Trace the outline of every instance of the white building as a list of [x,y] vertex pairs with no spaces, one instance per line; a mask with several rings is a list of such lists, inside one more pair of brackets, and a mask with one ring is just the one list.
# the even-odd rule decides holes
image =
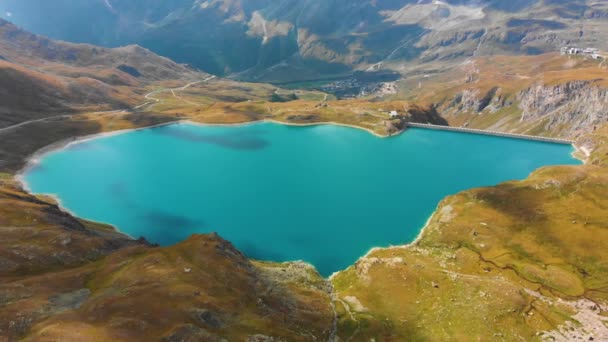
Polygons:
[[600,54],[600,50],[596,48],[587,47],[587,48],[570,47],[566,46],[561,48],[560,51],[562,55],[582,55],[595,59],[602,59],[602,56]]
[[391,118],[395,118],[399,116],[399,113],[396,111],[391,111],[389,114]]
[[562,55],[575,55],[583,53],[583,49],[576,47],[562,47],[561,50],[560,49]]

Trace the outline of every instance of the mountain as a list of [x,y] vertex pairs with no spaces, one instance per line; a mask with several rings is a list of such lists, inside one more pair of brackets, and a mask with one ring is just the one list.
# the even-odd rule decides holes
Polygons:
[[[9,13],[12,20],[30,30],[58,39],[112,46],[136,43],[179,62],[191,64],[202,70],[220,75],[234,74],[240,79],[281,82],[309,79],[320,79],[348,75],[357,70],[389,69],[404,74],[420,69],[433,70],[454,64],[468,57],[504,54],[531,55],[558,50],[565,45],[593,46],[608,51],[608,45],[602,34],[608,27],[608,3],[600,0],[448,0],[444,1],[390,0],[211,0],[141,1],[119,0],[61,0],[50,2],[42,0],[5,0],[0,6],[0,13]],[[53,16],[45,15],[52,10]]]
[[[57,41],[33,34],[0,20],[0,335],[0,340],[174,341],[499,340],[608,340],[608,227],[606,223],[608,171],[607,76],[605,62],[578,56],[563,56],[527,48],[554,39],[556,47],[581,12],[595,34],[603,32],[604,2],[580,1],[402,1],[146,1],[90,0],[22,1],[3,0],[3,12],[26,26],[36,26],[49,34],[76,41],[98,41],[110,46],[142,41],[216,69],[225,73],[250,69],[239,77],[284,79],[335,77],[370,68],[376,72],[355,72],[351,78],[329,83],[325,88],[358,88],[357,99],[341,100],[319,90],[281,89],[267,84],[238,82],[212,77],[137,46],[110,48]],[[127,237],[109,226],[80,219],[62,210],[55,199],[29,194],[19,181],[19,172],[34,152],[84,136],[157,125],[184,119],[207,124],[227,124],[269,120],[292,124],[334,123],[358,127],[385,137],[402,131],[407,120],[576,139],[577,155],[586,165],[541,168],[525,180],[465,191],[442,200],[417,241],[410,245],[374,249],[351,266],[324,280],[312,266],[301,263],[274,263],[251,260],[216,234],[196,235],[173,246],[161,247]],[[539,16],[547,11],[543,19],[487,27],[487,33],[466,35],[440,43],[444,37],[495,22]],[[496,43],[503,31],[526,33],[511,44]],[[576,42],[592,45],[593,34],[585,29]],[[402,36],[420,32],[413,47]],[[382,79],[370,90],[365,83],[371,78]],[[399,111],[401,118],[391,119],[388,111]],[[411,75],[404,67],[425,69]],[[418,180],[393,177],[395,182]],[[471,56],[471,45],[480,55]]]
[[61,114],[67,114],[88,111],[97,111],[129,107],[141,102],[141,93],[139,89],[156,82],[175,80],[201,79],[207,75],[154,54],[148,50],[134,45],[118,48],[103,48],[86,44],[76,44],[51,40],[47,38],[29,33],[0,18],[0,129],[26,121]]

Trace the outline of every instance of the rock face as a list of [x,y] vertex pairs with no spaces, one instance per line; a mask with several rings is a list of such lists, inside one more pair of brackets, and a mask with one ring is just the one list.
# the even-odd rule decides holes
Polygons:
[[[456,116],[468,113],[481,116],[492,114],[511,107],[518,111],[518,124],[526,129],[532,125],[544,132],[554,132],[564,137],[575,138],[589,132],[608,121],[608,88],[596,84],[592,81],[573,81],[562,84],[554,85],[547,85],[539,83],[518,92],[514,97],[508,98],[503,96],[503,92],[501,88],[496,87],[483,94],[477,89],[466,89],[456,95],[448,105],[443,107],[442,110]],[[498,123],[501,118],[495,119]]]
[[[411,96],[421,101],[428,101],[434,103],[440,115],[448,120],[450,125],[536,135],[547,135],[574,139],[592,131],[608,121],[608,71],[601,62],[579,57],[571,58],[552,53],[533,57],[512,57],[508,56],[475,58],[462,66],[447,73],[425,81],[426,86],[435,90],[430,96],[423,90],[414,89]],[[406,84],[401,83],[401,87],[408,89]]]
[[520,92],[517,96],[517,100],[522,111],[521,121],[544,121],[546,131],[556,131],[563,127],[567,127],[561,130],[565,136],[578,136],[582,133],[590,131],[602,124],[608,122],[608,88],[597,86],[591,81],[574,81],[554,86],[541,84],[537,84]]

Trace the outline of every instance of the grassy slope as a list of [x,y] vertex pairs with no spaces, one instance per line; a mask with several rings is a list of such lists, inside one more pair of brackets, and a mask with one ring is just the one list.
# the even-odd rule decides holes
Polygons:
[[[601,310],[592,311],[600,322],[608,307],[608,251],[603,247],[608,238],[607,206],[608,180],[608,126],[580,143],[593,144],[595,149],[587,164],[579,167],[549,167],[538,170],[524,181],[510,182],[493,187],[469,190],[447,198],[441,203],[419,240],[410,246],[376,250],[336,276],[332,280],[342,304],[340,319],[340,337],[352,336],[357,340],[373,337],[398,340],[404,338],[415,340],[485,340],[499,338],[509,340],[527,340],[540,338],[538,332],[554,330],[577,312],[573,307],[576,300],[587,300],[589,304],[598,303]],[[356,298],[361,305],[348,304]],[[592,335],[577,331],[587,338]],[[569,304],[560,302],[558,298],[567,300]]]
[[[248,335],[263,334],[279,337],[289,337],[294,340],[327,339],[331,330],[333,315],[325,283],[315,271],[304,266],[284,265],[267,266],[250,262],[227,242],[216,236],[195,236],[171,248],[143,248],[125,249],[97,263],[66,272],[79,275],[82,280],[73,279],[73,289],[85,289],[91,292],[78,309],[58,314],[34,326],[26,340],[77,340],[84,337],[94,341],[117,340],[149,340],[163,337],[174,340],[215,340],[220,337],[232,340]],[[38,279],[32,278],[24,281],[41,286]]]
[[11,340],[22,337],[32,340],[86,340],[90,341],[125,340],[148,340],[164,336],[175,340],[188,339],[198,340],[213,336],[221,336],[230,339],[262,332],[276,336],[290,336],[295,340],[307,340],[314,336],[324,340],[330,335],[333,319],[328,284],[309,266],[297,264],[276,265],[250,262],[229,243],[214,235],[197,236],[170,248],[152,248],[141,242],[132,241],[106,227],[77,220],[59,210],[51,200],[25,194],[5,174],[0,181],[0,232],[2,236],[0,252],[0,337]]
[[90,111],[99,111],[129,108],[143,101],[142,88],[169,80],[178,80],[184,82],[206,78],[207,74],[201,73],[150,52],[140,47],[132,46],[110,49],[84,44],[75,44],[51,40],[41,36],[31,34],[5,21],[0,19],[0,129],[26,121],[69,114],[74,114]]

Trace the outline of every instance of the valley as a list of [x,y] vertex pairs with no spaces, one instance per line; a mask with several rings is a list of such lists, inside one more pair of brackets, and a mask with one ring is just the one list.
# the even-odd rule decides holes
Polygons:
[[[608,340],[608,234],[608,67],[603,61],[558,53],[563,45],[595,46],[605,51],[606,5],[603,1],[484,1],[483,11],[463,1],[430,2],[392,1],[285,1],[181,0],[170,6],[161,1],[83,1],[77,7],[69,0],[55,2],[61,19],[90,29],[72,30],[58,21],[25,15],[49,2],[6,1],[0,11],[27,28],[56,38],[114,47],[65,42],[30,33],[0,18],[0,341],[78,340],[249,341],[317,341],[558,340]],[[180,122],[220,126],[257,122],[312,126],[326,124],[354,127],[383,138],[407,135],[408,122],[521,134],[574,141],[575,156],[585,164],[541,167],[524,179],[454,193],[441,200],[418,237],[410,244],[373,249],[346,268],[325,278],[309,263],[252,260],[218,233],[193,235],[167,247],[128,237],[109,225],[85,220],[65,211],[55,198],[26,192],[18,177],[31,158],[89,136],[159,126]],[[385,216],[397,216],[406,209],[385,210]],[[392,183],[401,182],[398,174],[389,173]],[[324,20],[337,12],[340,20]]]

